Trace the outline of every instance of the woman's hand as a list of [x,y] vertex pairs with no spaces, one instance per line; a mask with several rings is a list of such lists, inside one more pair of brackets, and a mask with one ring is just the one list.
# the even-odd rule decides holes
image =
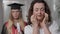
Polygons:
[[48,15],[49,14],[45,13],[45,16],[43,20],[40,24],[40,26],[44,29],[44,33],[47,34],[51,34],[51,31],[50,33],[48,26],[47,28],[46,23],[48,23]]
[[32,25],[33,29],[33,33],[31,34],[39,34],[39,31],[38,22],[35,15],[32,15],[31,18]]
[[34,26],[38,26],[38,24],[39,24],[35,15],[32,15],[31,17],[31,21]]
[[49,14],[45,13],[45,17],[44,18],[40,24],[41,28],[42,27],[46,26],[46,24],[48,21],[48,15]]

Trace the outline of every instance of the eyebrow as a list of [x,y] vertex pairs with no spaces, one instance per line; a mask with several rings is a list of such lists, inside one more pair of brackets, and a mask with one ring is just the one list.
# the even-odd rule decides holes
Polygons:
[[41,9],[39,10],[44,9],[46,9],[42,7],[43,8],[34,8],[37,9]]
[[41,9],[46,9],[42,7]]

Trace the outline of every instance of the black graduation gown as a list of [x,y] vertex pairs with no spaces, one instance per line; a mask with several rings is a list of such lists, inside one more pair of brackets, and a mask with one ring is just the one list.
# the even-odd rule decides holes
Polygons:
[[2,28],[2,30],[1,34],[8,34],[7,27],[6,28],[5,23]]

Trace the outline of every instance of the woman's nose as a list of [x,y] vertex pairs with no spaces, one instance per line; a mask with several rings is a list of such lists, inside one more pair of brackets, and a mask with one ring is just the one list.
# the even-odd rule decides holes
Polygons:
[[37,12],[41,14],[41,10],[40,10]]

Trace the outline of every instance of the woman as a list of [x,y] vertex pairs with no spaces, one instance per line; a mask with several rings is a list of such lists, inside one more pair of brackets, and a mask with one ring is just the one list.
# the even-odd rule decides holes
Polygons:
[[52,24],[51,15],[51,14],[48,6],[44,0],[34,0],[34,2],[33,0],[29,9],[28,18],[28,24],[30,24],[26,26],[24,30],[24,33],[27,34],[58,34],[56,32],[58,28],[58,26],[54,21]]
[[10,6],[11,6],[11,14],[10,12],[9,20],[4,24],[1,34],[24,34],[24,28],[26,24],[26,22],[24,22],[22,18],[22,14],[20,13],[22,13],[21,6],[23,6],[23,4],[13,3],[11,4],[7,5]]

